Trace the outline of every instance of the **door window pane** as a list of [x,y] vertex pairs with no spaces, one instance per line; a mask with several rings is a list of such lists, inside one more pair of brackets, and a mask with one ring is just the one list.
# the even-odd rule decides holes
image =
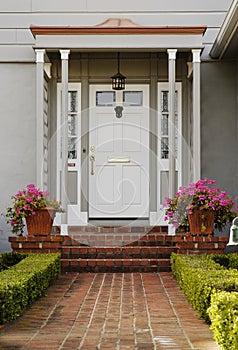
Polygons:
[[168,137],[162,137],[161,140],[161,158],[164,159],[168,159],[169,152],[168,141]]
[[77,127],[76,125],[77,115],[70,115],[72,114],[68,115],[68,136],[77,136]]
[[74,113],[78,112],[78,102],[77,93],[79,92],[75,91],[69,91],[68,94],[68,112],[76,112]]
[[[169,91],[164,90],[166,91],[161,91],[161,111],[160,109],[161,115],[161,159],[168,159],[169,155],[169,140],[168,136],[169,130],[169,112],[168,105]],[[178,91],[175,91],[175,158],[177,158],[178,144]]]
[[162,102],[161,104],[162,108],[161,107],[163,113],[164,112],[168,112],[168,91],[162,91],[162,99],[161,103]]
[[168,136],[168,115],[162,115],[161,127],[161,131],[163,136]]
[[142,106],[143,100],[143,92],[141,91],[124,91],[123,94],[123,103],[124,101],[125,105],[134,106]]
[[68,140],[68,159],[77,159],[77,147],[76,149],[77,144],[76,143],[77,139],[75,138],[69,137]]
[[113,106],[113,105],[115,101],[115,92],[113,91],[97,91],[96,94],[96,106]]

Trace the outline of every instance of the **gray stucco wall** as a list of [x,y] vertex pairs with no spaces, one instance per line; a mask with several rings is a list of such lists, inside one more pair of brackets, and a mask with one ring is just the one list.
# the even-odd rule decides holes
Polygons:
[[[36,151],[35,146],[36,133],[35,106],[35,64],[0,64],[1,89],[0,98],[0,138],[1,142],[0,153],[1,166],[0,189],[0,213],[4,213],[6,208],[11,202],[10,197],[29,183],[35,182],[35,155]],[[1,214],[0,219],[0,251],[9,250],[10,248],[7,241],[7,237],[10,232],[10,227],[6,225],[5,219]]]
[[201,66],[201,76],[202,92],[201,96],[202,106],[201,129],[202,141],[202,177],[206,177],[216,179],[220,187],[228,191],[230,195],[237,196],[238,192],[238,182],[237,163],[238,157],[237,152],[238,146],[237,137],[238,133],[237,112],[237,67],[236,62],[229,61],[225,62],[219,62],[203,63]]

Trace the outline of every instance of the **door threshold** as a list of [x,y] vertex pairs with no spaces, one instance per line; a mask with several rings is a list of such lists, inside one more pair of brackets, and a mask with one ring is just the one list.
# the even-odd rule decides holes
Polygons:
[[112,227],[119,226],[149,226],[149,219],[134,218],[122,219],[100,219],[96,218],[98,219],[89,219],[88,222],[89,225],[98,226],[114,226]]

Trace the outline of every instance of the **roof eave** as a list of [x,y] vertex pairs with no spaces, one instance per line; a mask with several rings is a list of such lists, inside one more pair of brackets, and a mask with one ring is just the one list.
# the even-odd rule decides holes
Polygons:
[[221,59],[225,52],[237,28],[238,22],[238,0],[234,0],[232,4],[222,25],[215,41],[210,52],[210,56],[214,59]]

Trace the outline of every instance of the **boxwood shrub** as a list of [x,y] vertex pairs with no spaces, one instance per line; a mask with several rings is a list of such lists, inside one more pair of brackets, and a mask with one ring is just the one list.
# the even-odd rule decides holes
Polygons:
[[211,328],[214,332],[214,337],[218,344],[221,346],[222,350],[238,350],[238,292],[229,292],[221,291],[219,292],[213,292],[211,299],[211,305],[208,309],[208,313],[212,323]]
[[210,321],[207,310],[211,302],[211,295],[213,290],[238,291],[238,277],[237,270],[233,268],[228,269],[217,262],[217,255],[200,255],[196,256],[188,255],[181,255],[171,254],[171,261],[172,271],[178,282],[182,290],[192,305],[197,311],[200,317],[202,317],[206,322]]
[[43,295],[49,284],[57,278],[60,270],[60,254],[28,254],[25,258],[15,265],[8,269],[0,272],[0,323],[4,323],[12,320],[16,318],[21,314],[25,307],[39,297]]
[[238,254],[232,253],[234,254],[215,254],[211,255],[211,259],[223,266],[227,268],[231,268],[238,269]]
[[173,253],[171,256],[171,261],[172,271],[185,295],[201,317],[208,323],[212,322],[211,328],[214,330],[214,337],[223,350],[234,350],[238,349],[238,274],[237,270],[238,264],[238,255],[234,254],[220,255],[216,254],[212,255],[200,255],[196,256],[186,255],[177,255]]
[[14,252],[7,252],[9,253],[4,253],[0,255],[0,271],[7,269],[16,264],[26,257],[27,257],[27,254],[22,254]]

